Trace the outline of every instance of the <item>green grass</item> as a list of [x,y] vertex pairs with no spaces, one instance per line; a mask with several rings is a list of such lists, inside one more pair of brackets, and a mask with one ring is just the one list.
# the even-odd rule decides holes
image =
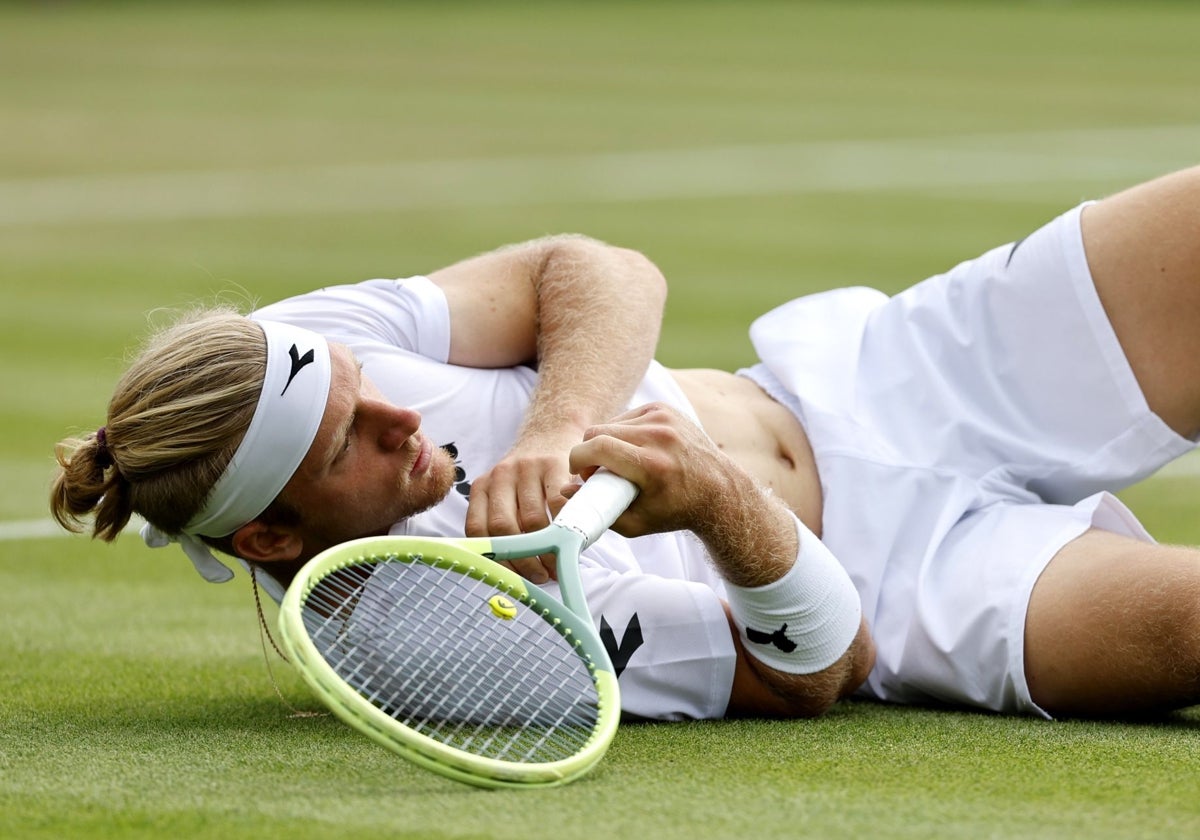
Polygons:
[[[35,837],[119,836],[304,837],[528,837],[533,814],[536,836],[588,837],[602,820],[616,837],[860,837],[884,831],[896,837],[1101,837],[1186,836],[1200,824],[1193,777],[1200,717],[1195,711],[1147,724],[1046,723],[968,713],[846,704],[813,722],[723,722],[625,726],[598,771],[567,789],[536,792],[481,792],[452,783],[402,762],[329,717],[296,718],[276,696],[264,666],[246,579],[221,587],[201,587],[183,569],[124,541],[103,554],[84,541],[31,543],[20,563],[4,564],[0,579],[7,662],[0,704],[4,770],[0,790],[0,836]],[[316,709],[296,677],[277,662],[273,671],[285,698],[303,709]]]
[[[51,445],[66,433],[100,426],[110,388],[151,309],[222,297],[260,301],[326,284],[420,272],[507,241],[572,229],[645,250],[664,268],[673,288],[659,357],[670,364],[733,367],[752,361],[744,327],[765,308],[800,293],[859,282],[894,291],[993,245],[1020,236],[1069,205],[1193,161],[1199,144],[1200,11],[1185,3],[715,2],[291,4],[10,3],[0,7],[0,422],[0,523],[44,518]],[[725,722],[625,727],[598,772],[563,791],[486,794],[416,771],[330,718],[290,718],[265,670],[247,581],[204,587],[174,552],[150,553],[132,535],[111,547],[67,539],[0,540],[0,837],[681,837],[1182,837],[1200,834],[1200,709],[1146,724],[1058,723],[850,703],[815,723]],[[1162,540],[1200,544],[1194,512],[1197,482],[1183,471],[1123,494]],[[274,676],[295,705],[314,703],[284,664]]]

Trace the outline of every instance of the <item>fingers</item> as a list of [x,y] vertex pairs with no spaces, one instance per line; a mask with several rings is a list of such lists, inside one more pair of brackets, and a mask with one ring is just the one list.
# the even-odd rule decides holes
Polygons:
[[483,535],[494,536],[530,532],[546,526],[550,522],[547,507],[547,493],[541,477],[528,470],[522,471],[503,466],[499,466],[490,473],[477,479],[472,485],[466,522],[467,535]]
[[[551,505],[558,509],[564,501],[557,491],[568,475],[563,456],[509,454],[488,473],[473,482],[464,529],[467,536],[498,536],[533,532],[549,525]],[[535,584],[543,583],[556,576],[555,556],[550,554],[535,558],[529,558],[502,563]]]
[[643,482],[649,479],[654,467],[650,462],[658,455],[678,446],[676,424],[688,422],[674,411],[659,404],[648,404],[619,415],[608,422],[591,427],[585,432],[583,443],[572,448],[568,460],[568,465],[572,473],[585,479],[602,466],[643,487]]
[[534,584],[542,584],[556,578],[556,557],[552,553],[532,558],[524,558],[512,561],[505,561],[501,563]]
[[600,466],[638,484],[640,495],[614,525],[614,530],[626,536],[671,530],[690,529],[719,495],[731,465],[699,427],[675,410],[659,404],[649,404],[625,413],[612,421],[589,428],[583,442],[570,450],[569,465],[572,471],[585,476]]
[[[602,466],[639,486],[639,496],[612,528],[629,537],[661,531],[690,529],[727,484],[721,480],[730,463],[696,424],[665,404],[649,404],[624,412],[606,423],[591,427],[568,453],[566,444],[516,447],[488,473],[473,481],[465,525],[467,536],[497,536],[532,532],[546,526],[579,485],[567,483],[572,473],[585,479]],[[555,557],[547,556],[514,561],[505,564],[537,585],[555,576]]]

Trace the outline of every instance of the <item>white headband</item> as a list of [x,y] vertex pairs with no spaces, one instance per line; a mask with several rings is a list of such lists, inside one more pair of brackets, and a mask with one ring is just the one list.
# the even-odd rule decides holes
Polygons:
[[146,543],[155,548],[177,539],[202,576],[215,583],[230,579],[232,572],[217,560],[197,536],[224,537],[256,518],[274,501],[305,457],[322,421],[331,381],[331,360],[328,344],[322,335],[281,322],[256,321],[266,335],[267,357],[264,381],[251,423],[229,464],[210,492],[203,508],[187,524],[176,539],[147,524],[141,531]]

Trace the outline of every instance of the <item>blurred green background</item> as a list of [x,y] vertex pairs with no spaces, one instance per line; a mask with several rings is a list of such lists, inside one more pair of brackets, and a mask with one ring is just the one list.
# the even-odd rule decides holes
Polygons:
[[331,283],[418,273],[508,241],[571,229],[643,250],[662,266],[673,286],[660,357],[669,364],[733,367],[751,360],[744,327],[769,306],[806,291],[858,282],[893,291],[1025,232],[1073,203],[1192,162],[1200,137],[1196,36],[1200,14],[1187,4],[971,3],[647,3],[101,4],[51,2],[0,6],[0,266],[6,293],[2,327],[4,387],[0,519],[40,517],[48,450],[66,428],[96,428],[126,349],[146,331],[146,312],[224,296],[245,305]]
[[[516,814],[537,811],[543,828],[577,838],[606,825],[614,836],[1079,836],[1197,836],[1195,716],[1160,727],[1059,725],[851,704],[816,725],[719,724],[625,729],[601,773],[561,795],[467,795],[405,767],[329,720],[298,736],[264,674],[247,586],[201,587],[183,560],[124,538],[114,547],[43,537],[52,445],[67,433],[95,430],[128,350],[165,309],[222,298],[244,306],[323,285],[420,273],[502,243],[572,230],[643,250],[663,268],[672,286],[660,356],[669,365],[735,367],[752,361],[745,327],[766,308],[801,293],[855,283],[894,291],[1032,229],[1069,206],[1195,161],[1200,143],[1200,7],[1190,3],[976,2],[697,2],[150,3],[12,2],[0,5],[0,547],[0,689],[0,834],[39,836],[304,836],[339,830],[377,836],[528,836]],[[1123,495],[1163,540],[1199,542],[1192,460]],[[280,665],[284,693],[303,704],[307,695]],[[354,785],[329,802],[331,777]]]

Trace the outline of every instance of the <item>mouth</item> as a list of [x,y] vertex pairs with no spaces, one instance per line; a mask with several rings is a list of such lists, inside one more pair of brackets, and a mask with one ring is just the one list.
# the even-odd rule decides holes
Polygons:
[[432,457],[432,445],[427,438],[422,436],[419,441],[417,454],[410,470],[410,476],[414,477],[418,477],[422,475],[428,470]]

